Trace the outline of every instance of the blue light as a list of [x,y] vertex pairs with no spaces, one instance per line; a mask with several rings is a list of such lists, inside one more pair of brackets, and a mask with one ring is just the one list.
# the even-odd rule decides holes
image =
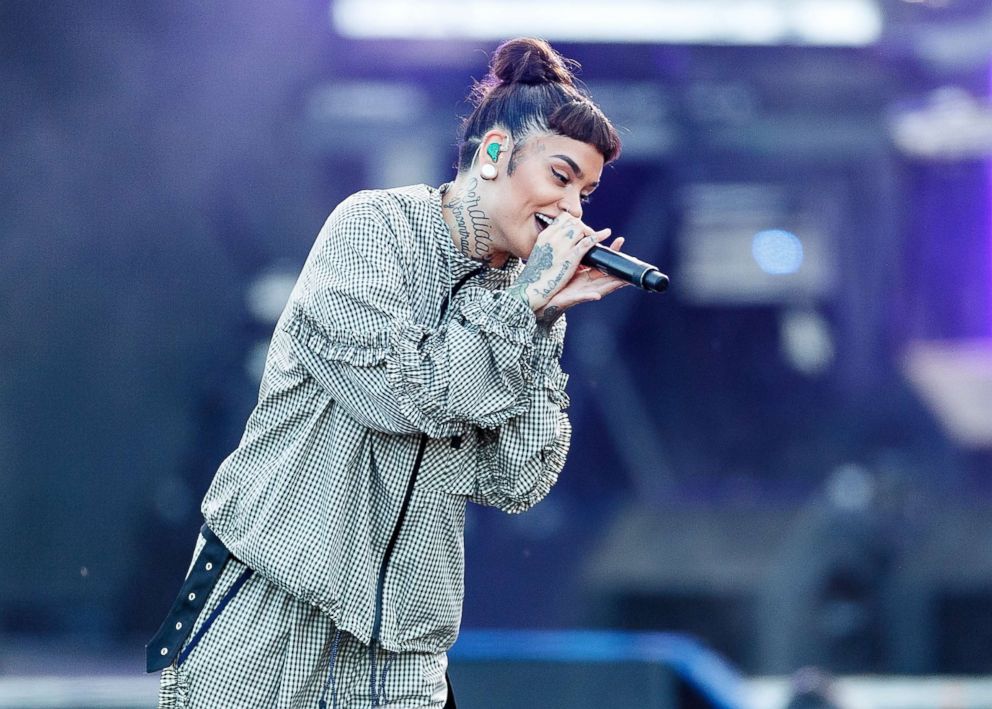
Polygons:
[[752,247],[752,254],[758,265],[764,272],[775,275],[785,275],[797,272],[802,264],[804,255],[801,240],[794,234],[784,230],[775,229],[758,232],[753,238]]

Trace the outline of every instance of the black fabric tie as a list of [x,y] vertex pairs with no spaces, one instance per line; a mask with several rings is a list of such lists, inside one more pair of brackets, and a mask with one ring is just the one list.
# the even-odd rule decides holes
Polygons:
[[148,673],[158,671],[168,666],[175,660],[194,625],[231,554],[217,536],[204,524],[200,532],[206,541],[166,618],[158,630],[146,646],[146,660]]

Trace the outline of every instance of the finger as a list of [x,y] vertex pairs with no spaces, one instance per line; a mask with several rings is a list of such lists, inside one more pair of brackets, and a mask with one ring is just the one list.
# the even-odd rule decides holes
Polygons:
[[610,236],[611,230],[607,228],[602,230],[588,233],[583,238],[576,242],[576,247],[579,251],[584,252],[588,251],[594,246]]
[[606,295],[620,289],[634,285],[626,281],[616,279],[612,281],[604,283],[599,289],[598,292],[605,296]]
[[618,289],[633,284],[615,277],[600,273],[599,277],[590,279],[584,288],[604,295],[608,294]]
[[583,273],[575,277],[566,287],[559,291],[551,302],[560,307],[570,307],[576,304],[593,300],[598,300],[618,289],[630,284],[617,278],[594,271],[594,275],[587,276]]
[[563,295],[561,294],[556,295],[548,304],[566,310],[576,305],[583,303],[596,301],[600,300],[602,296],[597,293],[571,293]]
[[609,247],[611,250],[619,252],[625,242],[625,237],[620,236],[613,240]]
[[580,220],[567,212],[563,212],[556,217],[550,224],[561,229],[574,229],[578,231],[585,231],[590,229]]

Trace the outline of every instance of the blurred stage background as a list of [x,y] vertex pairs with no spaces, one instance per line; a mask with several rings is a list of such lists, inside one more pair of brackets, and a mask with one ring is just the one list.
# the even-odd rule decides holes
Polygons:
[[[38,675],[131,677],[141,688],[142,649],[179,588],[199,523],[198,502],[219,462],[235,446],[254,400],[267,338],[315,234],[335,203],[358,189],[451,179],[458,119],[469,111],[462,99],[501,37],[538,34],[584,66],[580,77],[623,132],[626,148],[586,211],[586,221],[628,236],[627,250],[669,272],[674,287],[662,297],[629,290],[572,314],[564,364],[571,377],[573,449],[559,484],[545,502],[519,518],[473,507],[468,520],[465,628],[600,629],[684,633],[720,654],[745,677],[782,677],[811,664],[839,675],[982,676],[992,671],[992,150],[992,5],[985,0],[657,0],[598,2],[190,2],[13,2],[0,3],[0,678],[36,686]],[[939,706],[979,706],[960,695]]]

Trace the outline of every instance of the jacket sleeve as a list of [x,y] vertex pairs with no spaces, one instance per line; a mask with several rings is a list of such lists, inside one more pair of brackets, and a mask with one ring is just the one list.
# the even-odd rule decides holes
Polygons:
[[508,513],[523,512],[541,500],[551,489],[564,465],[570,442],[571,432],[570,420],[564,410],[568,403],[565,387],[568,379],[559,366],[566,321],[562,318],[547,337],[537,334],[532,360],[536,386],[529,391],[529,405],[527,411],[507,421],[497,430],[490,432],[478,449],[476,492],[469,498],[478,503],[496,507]]
[[332,398],[363,424],[384,432],[406,434],[423,431],[433,438],[463,434],[475,427],[496,428],[529,410],[540,376],[533,371],[535,319],[528,307],[502,293],[467,284],[453,301],[442,324],[425,324],[415,320],[409,293],[409,279],[400,257],[400,245],[384,213],[374,201],[355,197],[343,202],[324,225],[304,268],[280,325],[291,336],[295,355]]

